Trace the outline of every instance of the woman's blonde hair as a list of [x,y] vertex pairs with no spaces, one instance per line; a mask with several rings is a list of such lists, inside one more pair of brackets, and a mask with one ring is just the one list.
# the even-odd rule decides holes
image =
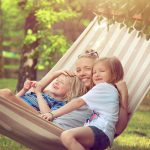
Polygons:
[[88,58],[95,59],[99,58],[98,52],[92,49],[87,49],[86,51],[78,56],[78,60],[80,58]]
[[98,63],[103,61],[107,62],[110,68],[112,74],[113,80],[114,78],[113,82],[116,83],[121,80],[122,80],[124,76],[124,72],[123,67],[120,61],[117,57],[113,56],[114,57],[108,57],[102,58],[96,61],[94,65]]
[[67,93],[66,97],[67,101],[69,101],[73,99],[74,98],[84,95],[87,91],[87,90],[82,81],[76,76],[68,76],[70,75],[66,76],[67,78],[67,80],[68,78],[70,83],[69,87],[70,85],[69,90]]
[[[79,55],[77,60],[75,61],[78,62],[78,60],[83,59],[81,58],[85,59],[83,58],[87,58],[91,60],[92,60],[93,63],[92,66],[89,67],[94,67],[93,66],[96,60],[98,60],[99,57],[98,52],[92,49],[87,49],[86,51]],[[94,85],[92,81],[91,84],[88,90],[92,88]],[[88,64],[88,62],[85,62],[85,64]],[[92,79],[92,73],[91,75],[91,81]],[[91,69],[91,74],[92,72],[92,68]]]

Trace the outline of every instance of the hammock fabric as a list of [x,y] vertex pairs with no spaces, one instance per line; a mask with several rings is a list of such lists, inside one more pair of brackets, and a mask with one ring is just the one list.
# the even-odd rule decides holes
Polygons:
[[[146,41],[145,37],[139,38],[137,37],[138,33],[137,31],[133,31],[132,33],[128,33],[128,29],[126,27],[120,28],[120,25],[116,23],[116,24],[110,26],[109,31],[107,31],[107,27],[105,19],[99,26],[97,18],[96,17],[89,25],[85,30],[66,53],[59,61],[51,71],[52,72],[59,69],[69,69],[73,68],[78,55],[82,53],[87,49],[93,48],[99,52],[100,57],[111,56],[117,56],[121,61],[124,67],[125,73],[125,81],[126,81],[129,93],[129,104],[128,109],[130,118],[139,105],[150,88],[150,41]],[[33,149],[40,150],[63,150],[65,149],[61,143],[59,137],[62,130],[51,123],[49,123],[23,108],[0,97],[0,133],[5,135]]]

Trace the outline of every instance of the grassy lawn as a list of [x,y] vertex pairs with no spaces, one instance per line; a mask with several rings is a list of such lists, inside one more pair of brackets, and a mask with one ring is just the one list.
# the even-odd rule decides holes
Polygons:
[[[150,150],[150,96],[148,96],[148,97],[144,99],[143,103],[141,104],[139,108],[134,114],[127,128],[122,135],[117,138],[113,144],[112,148],[108,150]],[[0,135],[0,150],[29,150],[29,149],[4,136]],[[0,88],[3,88],[8,87],[14,91],[15,90],[16,80],[14,79],[0,79]]]
[[15,91],[16,86],[17,82],[17,80],[15,79],[8,78],[10,79],[0,79],[0,89],[4,88],[8,88],[12,90],[13,91]]

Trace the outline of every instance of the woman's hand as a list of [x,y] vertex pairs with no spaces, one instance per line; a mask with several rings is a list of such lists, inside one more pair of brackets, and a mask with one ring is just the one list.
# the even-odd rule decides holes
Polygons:
[[44,119],[48,121],[53,121],[53,119],[54,119],[52,114],[50,113],[46,113],[44,114],[40,114],[39,116]]
[[59,70],[55,72],[54,73],[56,77],[62,74],[66,75],[67,76],[72,76],[70,77],[75,76],[75,73],[71,71],[65,70]]
[[71,71],[65,70],[64,69],[63,74],[68,75],[72,77],[76,76],[75,72]]

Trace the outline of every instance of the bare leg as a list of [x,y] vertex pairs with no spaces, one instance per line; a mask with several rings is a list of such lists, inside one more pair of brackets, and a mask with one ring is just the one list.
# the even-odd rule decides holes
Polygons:
[[31,111],[36,114],[39,114],[38,111],[37,111],[29,105],[23,101],[23,100],[18,97],[14,95],[10,89],[3,89],[1,90],[0,91],[0,96],[1,96],[5,98],[6,98],[6,100],[13,102]]
[[91,148],[94,143],[94,135],[92,130],[90,129],[92,128],[86,127],[79,127],[77,128],[76,128],[64,131],[61,135],[61,140],[66,148],[69,150],[86,150]]

